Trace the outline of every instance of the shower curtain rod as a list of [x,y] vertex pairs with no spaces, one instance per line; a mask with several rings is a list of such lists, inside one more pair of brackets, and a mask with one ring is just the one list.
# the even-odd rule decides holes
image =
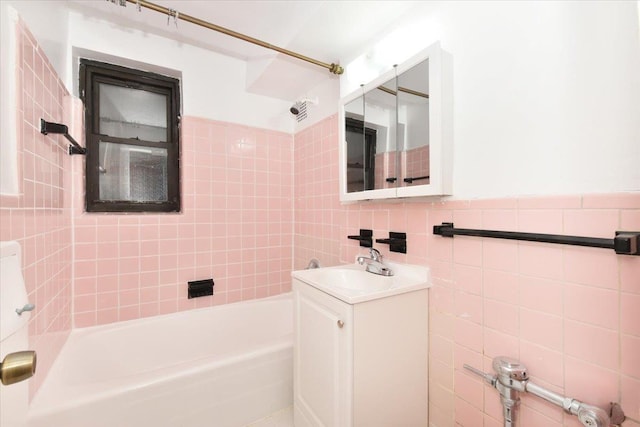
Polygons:
[[332,73],[338,75],[343,74],[344,70],[339,64],[335,63],[329,64],[300,54],[271,44],[263,41],[231,30],[203,20],[145,0],[126,0],[127,2],[135,4],[140,7],[144,7],[166,15],[175,19],[180,19],[205,28],[222,33],[241,40],[269,49],[274,50],[278,52],[328,69]]

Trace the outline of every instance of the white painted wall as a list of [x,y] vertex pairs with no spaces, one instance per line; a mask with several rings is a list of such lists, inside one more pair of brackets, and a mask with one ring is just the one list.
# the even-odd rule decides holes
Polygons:
[[427,2],[405,17],[403,25],[346,67],[346,73],[341,79],[341,97],[437,40],[441,41],[443,49],[452,55],[454,63],[454,198],[472,198],[623,191],[640,191],[640,46],[637,2]]
[[70,64],[67,61],[69,51],[69,47],[67,42],[68,32],[68,11],[64,2],[45,0],[12,0],[8,1],[2,0],[2,3],[8,3],[16,10],[36,39],[39,45],[46,54],[49,61],[60,76],[65,76],[69,71]]
[[[120,26],[93,18],[88,19],[81,12],[69,11],[69,42],[75,51],[92,51],[98,60],[101,56],[116,57],[177,71],[182,76],[182,89],[183,115],[194,116],[293,133],[294,124],[288,111],[290,105],[285,101],[249,93],[245,90],[246,80],[246,65],[244,61],[190,45],[128,27]],[[65,81],[77,92],[77,81]]]
[[[346,74],[340,78],[340,93],[344,95],[439,39],[454,60],[454,196],[464,198],[640,190],[640,39],[638,2],[442,2],[419,2],[384,39],[347,66]],[[182,75],[184,114],[288,132],[299,131],[337,112],[337,79],[328,80],[300,94],[300,98],[319,98],[319,106],[310,106],[308,119],[297,124],[288,111],[290,102],[249,93],[246,89],[246,65],[243,61],[128,27],[115,25],[72,11],[66,11],[60,2],[34,1],[11,1],[40,42],[49,59],[73,93],[77,92],[72,51],[90,51],[139,62]]]
[[2,2],[0,6],[0,58],[3,70],[0,77],[0,195],[18,195],[21,190],[18,181],[17,146],[17,118],[15,105],[17,101],[16,86],[17,74],[16,70],[17,32],[18,13],[8,3]]
[[[77,54],[88,55],[94,59],[109,60],[122,65],[144,64],[147,69],[181,77],[183,84],[183,114],[292,133],[296,123],[289,112],[289,102],[246,92],[246,65],[245,61],[135,29],[130,26],[120,26],[84,14],[81,9],[68,9],[63,1],[14,1],[9,3],[14,6],[42,47],[50,61],[71,93],[78,95],[77,66]],[[114,9],[122,14],[133,12],[132,8],[119,10],[114,5]]]

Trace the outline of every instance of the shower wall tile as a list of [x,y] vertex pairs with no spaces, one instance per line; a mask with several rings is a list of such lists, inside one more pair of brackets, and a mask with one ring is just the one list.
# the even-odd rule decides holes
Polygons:
[[[77,299],[74,308],[75,327],[83,327],[145,317],[269,296],[289,291],[292,260],[293,158],[293,136],[282,133],[193,117],[184,117],[182,124],[182,212],[177,214],[90,214],[75,208],[76,286]],[[187,300],[187,281],[214,278],[214,296]],[[77,175],[76,188],[83,188],[83,176]],[[81,193],[78,206],[83,206]]]
[[[43,135],[39,132],[40,118],[55,122],[65,122],[69,116],[67,101],[68,94],[40,46],[23,21],[19,20],[16,27],[17,54],[16,70],[17,162],[19,173],[19,196],[0,195],[0,241],[17,240],[22,246],[22,267],[29,300],[36,305],[29,321],[29,349],[37,351],[38,357],[38,369],[36,374],[29,382],[30,397],[34,395],[46,377],[71,328],[72,285],[71,171],[75,161],[66,154],[66,139],[57,135]],[[12,71],[3,69],[3,73]]]
[[[376,238],[385,237],[389,231],[408,232],[408,254],[389,253],[387,245],[375,245],[385,257],[394,261],[429,265],[434,286],[430,289],[429,316],[430,366],[438,371],[429,378],[430,427],[476,427],[482,418],[486,427],[503,425],[498,391],[484,385],[482,406],[478,407],[478,397],[468,386],[473,380],[462,367],[465,363],[491,372],[492,357],[504,355],[520,359],[536,382],[554,391],[606,408],[610,401],[621,402],[628,418],[623,427],[640,426],[639,373],[635,362],[640,358],[640,257],[615,255],[611,250],[471,237],[444,238],[432,234],[432,226],[451,221],[461,228],[479,228],[612,238],[616,230],[640,230],[640,193],[624,193],[511,198],[484,200],[454,200],[340,204],[338,191],[337,120],[333,117],[295,135],[294,267],[303,269],[311,257],[317,257],[323,265],[352,263],[356,255],[367,251],[345,237],[361,228],[372,228]],[[527,398],[522,401],[522,426],[576,426],[576,418],[539,399]]]

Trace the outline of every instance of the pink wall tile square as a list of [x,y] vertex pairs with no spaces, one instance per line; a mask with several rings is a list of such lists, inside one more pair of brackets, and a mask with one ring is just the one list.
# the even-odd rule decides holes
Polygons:
[[530,310],[522,308],[520,311],[520,338],[553,350],[562,351],[563,343],[563,323],[561,317],[547,314],[542,312]]
[[447,389],[454,390],[454,382],[453,377],[451,374],[451,367],[438,360],[429,359],[429,380],[435,384],[436,384]]
[[74,298],[74,304],[76,312],[87,312],[91,311],[92,312],[96,310],[96,297],[92,293],[88,295],[79,295]]
[[620,331],[624,334],[633,335],[640,338],[640,295],[634,294],[620,293]]
[[[608,404],[618,400],[618,376],[615,372],[604,367],[598,364],[593,364],[580,358],[576,358],[569,356],[565,356],[565,389],[564,393],[575,398],[603,408],[608,407]],[[588,372],[588,376],[584,374]]]
[[470,237],[460,236],[453,239],[454,261],[455,263],[459,264],[475,266],[482,266],[482,239],[475,237]]
[[510,304],[488,299],[483,300],[484,308],[484,323],[486,327],[511,335],[516,336],[518,335],[519,327],[519,315],[517,306]]
[[563,282],[524,276],[518,277],[519,285],[520,306],[531,309],[557,315],[562,315],[564,304],[564,289]]
[[96,317],[96,312],[92,311],[90,312],[86,312],[78,313],[74,318],[74,328],[80,328],[87,327],[95,325],[97,320]]
[[456,424],[464,426],[467,425],[472,425],[478,421],[482,416],[482,411],[460,397],[456,397],[455,404]]
[[483,267],[495,270],[509,271],[514,272],[518,271],[518,245],[514,242],[508,242],[496,239],[483,239],[483,251],[482,255],[483,263]]
[[518,210],[518,231],[524,232],[535,233],[562,234],[563,230],[563,211],[559,210],[542,209],[526,210]]
[[625,376],[621,376],[621,398],[620,403],[627,417],[630,418],[640,419],[640,380]]
[[482,310],[482,300],[480,296],[469,294],[462,292],[455,292],[455,312],[456,316],[481,325],[483,321]]
[[618,261],[618,255],[611,251],[607,251],[597,248],[573,248],[564,251],[564,260],[565,278],[567,281],[617,290],[619,288]]
[[507,355],[514,358],[517,358],[519,354],[519,341],[517,337],[489,328],[483,328],[484,354],[489,357],[495,357]]
[[541,346],[537,344],[522,340],[520,343],[520,355],[519,360],[527,367],[529,374],[533,381],[541,380],[552,385],[560,387],[564,386],[564,380],[565,364],[562,352],[557,351]]
[[513,304],[517,304],[519,300],[519,295],[518,276],[514,273],[496,270],[486,269],[483,270],[483,297]]
[[467,209],[463,210],[453,210],[453,222],[457,228],[481,228],[482,226],[483,218],[482,211],[474,209]]
[[454,293],[453,289],[438,284],[434,284],[429,290],[429,301],[430,307],[439,311],[445,312],[449,312],[449,313],[454,311]]
[[620,229],[625,231],[630,230],[640,230],[640,209],[624,209],[626,210],[621,210],[620,215]]
[[546,244],[519,243],[518,252],[519,272],[524,275],[533,277],[549,279],[563,279],[564,274],[563,259],[563,251],[559,247]]
[[450,366],[453,361],[453,343],[450,338],[446,338],[436,334],[433,334],[430,340],[430,350],[429,348],[430,357],[441,362],[445,365]]
[[135,305],[136,306],[121,306],[118,310],[118,320],[121,321],[133,320],[140,317],[140,313],[139,306]]
[[100,311],[104,310],[117,308],[119,301],[119,296],[117,292],[105,292],[97,295],[97,310]]
[[589,210],[579,209],[573,210],[564,210],[564,234],[578,236],[608,238],[613,238],[615,231],[618,227],[619,217],[619,211],[615,209]]
[[429,314],[429,327],[430,333],[434,334],[437,333],[449,339],[453,337],[454,331],[454,326],[455,318],[450,314],[435,311]]
[[482,211],[482,226],[477,228],[481,228],[489,230],[494,230],[513,231],[518,229],[518,220],[517,211],[513,209],[496,209],[494,210],[486,210]]
[[640,257],[630,257],[620,257],[618,260],[620,279],[620,287],[622,291],[636,294],[640,294]]
[[592,208],[598,209],[615,208],[640,209],[640,192],[630,192],[628,193],[604,194],[589,194],[583,196],[583,208],[587,209]]
[[429,402],[435,406],[448,413],[453,414],[454,412],[454,405],[455,395],[452,390],[446,389],[437,384],[431,383],[429,385]]
[[454,334],[455,342],[479,353],[482,349],[482,326],[476,323],[460,318],[456,318],[454,322],[455,326],[455,332]]
[[622,334],[620,338],[621,342],[621,374],[632,376],[636,379],[640,379],[640,364],[638,364],[638,355],[640,355],[640,337]]
[[568,285],[565,286],[565,303],[564,314],[569,319],[589,323],[609,329],[617,329],[618,325],[619,297],[619,293],[613,290],[579,285]]
[[582,198],[579,196],[550,196],[546,197],[527,197],[518,199],[518,209],[565,209],[580,208],[582,205]]
[[[569,320],[565,320],[564,325],[564,342],[566,354],[598,365],[610,369],[616,369],[618,365],[619,345],[618,333],[614,330],[602,328]],[[591,344],[595,342],[599,344],[596,346]]]
[[533,409],[526,405],[522,405],[519,414],[519,418],[521,425],[526,426],[535,426],[556,427],[560,427],[564,425],[560,419],[560,421],[551,419],[546,412],[542,413]]

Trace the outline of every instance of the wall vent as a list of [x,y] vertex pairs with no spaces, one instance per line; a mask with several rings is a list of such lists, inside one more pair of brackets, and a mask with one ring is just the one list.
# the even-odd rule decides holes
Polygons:
[[296,117],[297,122],[301,122],[307,118],[307,100],[300,102],[299,107],[299,111]]

